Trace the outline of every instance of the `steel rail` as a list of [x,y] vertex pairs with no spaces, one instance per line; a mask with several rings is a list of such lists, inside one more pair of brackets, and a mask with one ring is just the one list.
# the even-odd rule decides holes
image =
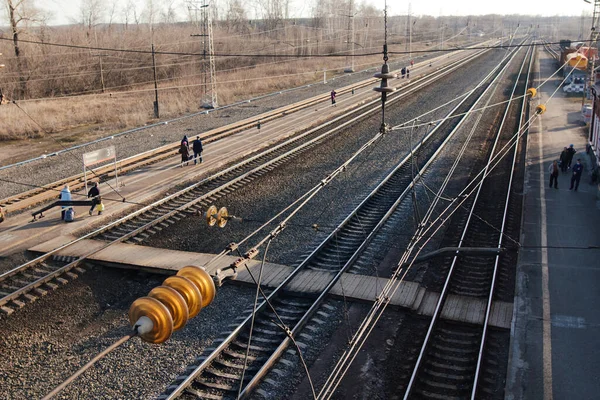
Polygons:
[[[452,130],[421,169],[418,174],[405,189],[383,216],[376,226],[367,236],[344,265],[329,282],[326,288],[318,297],[313,304],[291,331],[293,335],[298,332],[316,311],[328,292],[362,252],[409,192],[416,181],[420,179],[421,173],[425,171],[443,149],[466,118],[467,114],[461,115],[461,120]],[[438,130],[442,122],[426,135],[425,139],[419,142],[416,146],[367,196],[305,259],[305,260],[288,275],[281,284],[270,293],[267,298],[271,302],[282,293],[289,284],[336,235],[381,189],[395,174],[411,160],[415,151],[425,144]],[[251,316],[249,316],[238,325],[231,333],[210,355],[183,380],[174,388],[169,387],[169,394],[161,396],[160,399],[173,399],[179,395],[228,347],[242,332],[250,324]],[[253,377],[242,391],[242,397],[248,395],[250,390],[256,385],[289,344],[290,338],[285,338],[268,360]],[[267,310],[268,303],[264,300],[256,309],[257,314]],[[461,105],[457,105],[452,111],[447,114],[446,120],[452,119],[455,111]],[[461,103],[466,102],[466,97]]]
[[[451,168],[438,192],[438,194],[423,219],[416,234],[422,235],[422,231],[428,225],[428,221],[432,214],[435,207],[438,203],[441,197],[439,195],[448,183],[458,163],[456,159]],[[337,386],[341,382],[341,378],[346,373],[336,366],[334,379],[328,379],[327,383],[321,390],[318,396],[319,399],[328,398],[332,396]],[[483,82],[495,75],[495,77],[481,95],[479,99],[484,98],[490,89],[492,89],[510,63],[506,63],[502,68],[503,61],[498,66],[487,75],[482,81]],[[374,323],[370,317],[369,319],[364,321],[352,340],[354,343],[357,334],[365,329],[368,329],[368,325],[373,322],[373,326],[368,330],[372,330],[377,320],[376,318]],[[384,298],[389,298],[389,289],[394,285],[394,280],[390,280],[381,291],[379,297]],[[345,353],[345,360],[350,359],[350,363],[354,358],[356,349],[354,346],[349,352]],[[475,123],[467,140],[469,140],[481,119],[481,113]],[[479,105],[479,100],[472,104],[467,114],[469,114]],[[467,141],[456,157],[461,158],[466,150]],[[373,309],[369,312],[373,315],[377,311]],[[503,59],[508,60],[510,55]],[[338,379],[337,384],[334,380]],[[413,261],[408,264],[411,265]]]
[[[499,256],[495,256],[494,266],[490,292],[488,298],[483,326],[483,332],[479,351],[472,392],[471,396],[471,400],[475,400],[478,384],[481,365],[483,359],[484,347],[486,340],[495,286],[499,261]],[[503,243],[505,227],[508,213],[508,209],[514,175],[514,171],[517,160],[519,144],[517,142],[514,147],[513,158],[511,164],[511,168],[502,220],[502,224],[499,237],[497,248],[500,249]],[[529,77],[532,71],[532,67],[535,51],[535,47],[529,49],[530,53],[529,63],[525,77],[525,82],[523,94],[525,95],[529,86]],[[523,126],[523,119],[526,114],[527,104],[527,98],[523,97],[521,106],[518,130],[520,132]],[[523,64],[519,73],[521,75]]]
[[[359,113],[359,115],[351,120],[336,126],[332,130],[289,152],[262,166],[262,170],[286,157],[291,153],[296,153],[320,140],[334,132],[338,131],[371,113],[376,112],[376,108],[368,108],[378,106],[378,100],[374,100],[359,107],[343,115],[325,123],[320,127],[312,129],[281,144],[275,146],[255,156],[243,161],[204,180],[142,208],[116,221],[61,246],[39,257],[0,275],[0,283],[23,271],[41,263],[53,255],[83,240],[89,239],[101,234],[173,199],[177,198],[210,180],[215,180],[224,175],[263,156],[268,153],[272,153],[293,141],[297,141],[326,126],[334,125],[349,115]],[[28,284],[0,299],[0,307],[18,298],[24,294],[49,282],[59,276],[70,271],[81,264],[87,258],[113,244],[122,242],[163,221],[171,216],[192,206],[210,196],[206,196],[187,203],[130,232],[92,252],[86,254],[58,269]],[[406,90],[388,100],[388,104],[392,104],[397,101],[457,69],[470,60],[471,58],[452,63],[443,68],[434,76],[426,76],[420,80],[416,80],[405,86]],[[222,185],[219,190],[223,190],[244,179],[240,178]],[[472,59],[488,51],[487,50],[472,55]]]
[[[419,372],[434,329],[439,319],[440,313],[447,297],[451,279],[458,260],[458,254],[453,257],[451,265],[447,274],[446,279],[438,300],[429,326],[412,374],[404,395],[404,400],[408,400],[413,389]],[[461,247],[467,233],[470,227],[470,222],[474,212],[481,191],[486,178],[482,178],[478,184],[476,194],[469,210],[468,216],[457,247]],[[496,137],[489,155],[489,159],[493,158],[496,147],[500,140],[503,126],[508,115],[508,112],[513,101],[514,94],[519,83],[519,79],[517,79],[511,93],[509,102],[507,102],[503,117],[498,129]],[[527,57],[524,57],[521,67],[525,64]],[[516,50],[511,60],[515,58],[518,53]],[[487,163],[484,171],[488,171],[489,163]]]

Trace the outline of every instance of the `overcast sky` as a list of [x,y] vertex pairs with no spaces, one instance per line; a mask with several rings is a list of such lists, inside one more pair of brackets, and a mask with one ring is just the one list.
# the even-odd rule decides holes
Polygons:
[[[454,1],[442,0],[411,1],[413,15],[464,15],[499,14],[523,14],[549,16],[560,15],[581,16],[582,12],[591,15],[594,7],[581,0],[554,0],[550,1],[532,0],[508,0],[496,1],[474,0],[458,0]],[[48,22],[52,25],[66,24],[79,20],[79,12],[81,0],[34,0],[34,4],[51,12],[54,17]],[[311,6],[314,0],[291,0],[293,6],[290,11],[292,17],[310,16]],[[388,0],[388,10],[390,15],[407,14],[409,0]],[[378,8],[383,9],[385,0],[366,0],[365,2],[373,5]],[[176,7],[182,15],[185,9],[183,0],[175,0]],[[145,0],[134,0],[140,10],[144,8]],[[120,0],[119,4],[124,5],[127,0]],[[106,0],[107,9],[111,1]],[[356,0],[357,4],[362,0]],[[242,3],[250,3],[249,0]]]

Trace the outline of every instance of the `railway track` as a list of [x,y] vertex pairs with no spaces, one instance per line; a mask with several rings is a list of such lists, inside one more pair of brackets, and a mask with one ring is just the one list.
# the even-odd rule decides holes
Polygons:
[[[477,189],[474,196],[463,204],[463,210],[454,215],[442,246],[467,247],[514,247],[510,250],[493,258],[469,255],[447,257],[440,267],[447,274],[438,303],[405,391],[405,399],[416,398],[447,399],[504,398],[502,377],[504,361],[498,350],[505,347],[506,333],[489,330],[488,324],[492,300],[512,298],[509,279],[516,264],[516,249],[506,238],[515,237],[520,226],[521,202],[515,198],[514,179],[519,153],[519,146],[515,146]],[[448,294],[488,299],[483,327],[440,321],[439,316]],[[488,160],[498,154],[516,132],[521,130],[527,106],[525,96],[518,105],[516,101],[509,102],[488,155]],[[523,59],[511,97],[526,93],[535,52],[529,48]],[[516,117],[514,123],[509,123],[511,106]],[[487,170],[488,161],[480,166]]]
[[[0,205],[4,210],[5,214],[9,215],[56,198],[58,193],[65,185],[69,185],[72,192],[81,191],[85,186],[83,172],[57,181],[41,187],[32,189],[0,200]],[[208,131],[200,135],[205,144],[217,141],[247,129],[255,127],[259,120],[263,124],[311,107],[315,105],[328,100],[329,94],[322,94],[269,112]],[[165,145],[116,162],[117,174],[123,175],[134,170],[168,159],[178,158],[179,142]],[[93,169],[94,173],[88,176],[97,181],[104,181],[115,177],[115,165],[111,164]],[[348,94],[354,90],[372,86],[378,81],[374,77],[336,90],[339,95]]]
[[[0,299],[0,308],[5,314],[9,314],[50,291],[79,276],[72,270],[82,272],[82,262],[91,255],[115,243],[130,241],[134,243],[140,243],[150,235],[158,232],[164,227],[174,223],[181,218],[182,213],[198,213],[221,196],[249,183],[257,177],[273,169],[357,121],[379,111],[379,100],[374,100],[357,108],[322,125],[285,141],[230,167],[223,171],[138,210],[124,217],[29,262],[14,268],[0,276],[0,289],[4,293]],[[93,238],[106,240],[106,245],[77,259],[71,260],[61,267],[49,271],[42,266],[58,252],[79,241]],[[398,101],[458,69],[474,58],[486,52],[485,50],[472,55],[470,58],[453,62],[440,69],[434,77],[430,75],[417,79],[404,86],[402,91],[388,98],[388,105]]]
[[[286,349],[319,309],[327,293],[336,283],[343,273],[349,271],[365,249],[411,191],[413,185],[427,169],[465,119],[467,114],[487,90],[487,86],[493,79],[492,73],[485,78],[486,84],[466,98],[449,113],[446,119],[428,134],[380,183],[295,269],[257,308],[255,319],[250,314],[225,338],[218,341],[215,349],[200,356],[158,398],[162,400],[179,397],[190,398],[221,399],[244,397],[249,395]],[[296,297],[287,289],[303,269],[313,269],[330,272],[331,278],[324,291],[313,299]],[[420,173],[413,179],[411,167],[415,163]],[[462,114],[461,118],[452,117]]]

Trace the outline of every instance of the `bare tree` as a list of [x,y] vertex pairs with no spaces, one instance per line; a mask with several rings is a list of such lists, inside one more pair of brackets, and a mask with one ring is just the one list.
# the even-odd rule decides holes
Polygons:
[[249,31],[248,27],[247,22],[248,21],[246,11],[243,6],[241,0],[229,0],[227,3],[226,18],[226,22],[228,31],[233,30],[237,32],[243,33],[247,33]]
[[23,56],[19,41],[20,34],[23,33],[22,26],[31,23],[44,23],[45,19],[42,13],[37,9],[27,0],[6,0],[6,6],[12,39],[16,62],[17,72],[19,76],[19,90],[17,94],[20,99],[24,98],[27,90],[27,83],[28,79],[24,73],[27,63]]
[[82,0],[80,9],[81,19],[82,24],[87,27],[87,36],[89,37],[91,33],[92,28],[101,22],[103,16],[104,10],[104,4],[102,0]]

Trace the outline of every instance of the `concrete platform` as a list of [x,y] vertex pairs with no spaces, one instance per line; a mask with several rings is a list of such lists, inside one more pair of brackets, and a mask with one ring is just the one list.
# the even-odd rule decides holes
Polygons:
[[[596,399],[600,397],[600,382],[598,378],[598,363],[600,359],[600,313],[597,308],[600,300],[600,205],[597,199],[598,186],[590,184],[590,161],[585,153],[587,128],[583,126],[581,114],[581,98],[567,97],[560,89],[547,104],[547,112],[536,121],[529,133],[522,232],[516,287],[514,318],[511,335],[511,352],[506,388],[506,399]],[[559,157],[561,150],[572,143],[577,150],[574,159],[581,158],[585,166],[578,192],[569,191],[571,172],[561,173],[558,179],[558,189],[549,188],[548,166]],[[544,52],[540,51],[539,67],[541,80],[547,79],[557,68]],[[540,103],[545,103],[557,88],[561,79],[558,75],[538,90]]]
[[[102,250],[106,242],[91,240],[83,240],[61,251],[56,254],[65,257],[81,257],[95,251],[88,259],[99,264],[112,267],[144,270],[156,273],[172,274],[186,265],[204,266],[216,256],[214,254],[198,253],[155,248],[130,244],[118,243]],[[337,283],[330,292],[331,296],[348,300],[373,302],[379,294],[384,286],[388,284],[388,279],[347,273]],[[398,284],[398,288],[390,299],[390,305],[404,308],[415,312],[420,315],[432,316],[440,293],[428,292],[417,283],[404,281]],[[486,299],[478,299],[450,295],[442,311],[442,318],[450,320],[478,324],[483,323],[486,303]],[[333,273],[322,271],[306,270],[299,273],[290,283],[287,289],[291,292],[302,295],[313,295],[321,292],[333,278]],[[271,263],[265,263],[262,276],[261,286],[274,288],[280,285],[293,271],[293,267]],[[493,304],[490,325],[508,330],[512,317],[512,303],[498,302]],[[230,282],[254,285],[259,273],[261,261],[253,260],[248,263],[250,272],[245,269],[240,269],[236,280]],[[51,251],[76,238],[67,234],[31,248],[30,252],[45,253]],[[206,268],[211,275],[215,275],[218,269],[223,269],[239,258],[234,256],[227,256],[209,264]]]

